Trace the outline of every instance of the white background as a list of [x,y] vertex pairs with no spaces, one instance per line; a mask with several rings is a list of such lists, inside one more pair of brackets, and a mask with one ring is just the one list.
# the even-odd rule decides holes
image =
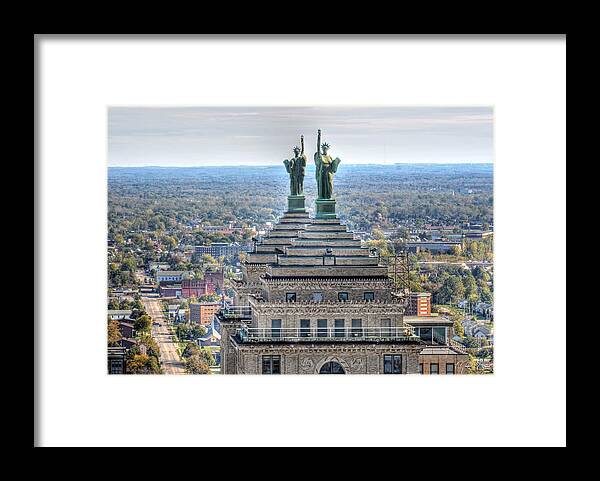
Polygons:
[[[38,444],[45,446],[213,445],[426,446],[564,445],[566,441],[565,401],[566,153],[566,44],[564,39],[418,39],[414,38],[311,40],[196,39],[69,39],[38,37],[40,184],[38,190],[41,219],[36,233],[40,243],[36,361],[41,379],[36,393],[39,404]],[[151,106],[254,105],[407,105],[450,106],[493,105],[495,109],[495,374],[491,376],[279,376],[106,376],[106,191],[107,109],[109,105]]]

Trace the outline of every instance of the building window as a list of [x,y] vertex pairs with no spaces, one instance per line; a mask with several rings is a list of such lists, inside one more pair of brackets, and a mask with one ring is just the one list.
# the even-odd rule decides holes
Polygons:
[[335,326],[334,332],[334,336],[337,337],[344,337],[345,331],[345,323],[344,319],[335,319],[334,322],[334,328]]
[[428,342],[431,343],[432,341],[432,329],[429,327],[421,327],[419,330],[419,336],[424,342]]
[[401,355],[384,355],[384,374],[401,374],[402,370]]
[[339,292],[338,295],[338,300],[341,301],[348,301],[349,297],[348,292]]
[[424,374],[424,367],[423,363],[419,363],[419,374]]
[[286,302],[296,302],[296,293],[286,293]]
[[329,361],[322,366],[319,371],[319,374],[345,374],[345,372],[342,366],[338,363],[334,361]]
[[447,343],[446,336],[446,328],[444,327],[434,327],[432,330],[432,336],[433,342],[438,343],[444,345]]
[[281,374],[281,359],[279,355],[268,355],[262,357],[262,374]]
[[382,319],[382,330],[381,335],[384,337],[391,337],[392,333],[392,320],[390,319]]
[[313,293],[312,296],[312,300],[316,302],[322,302],[323,300],[323,294],[321,293]]
[[362,337],[363,333],[362,328],[362,320],[360,319],[352,319],[352,336],[355,337]]
[[271,322],[271,336],[274,337],[281,337],[281,332],[282,320],[280,319],[273,319]]
[[431,363],[430,366],[430,374],[439,374],[439,364],[435,363]]
[[310,320],[308,319],[301,319],[300,322],[300,337],[310,337]]
[[454,363],[446,363],[446,374],[454,374],[455,372],[455,367]]
[[364,294],[363,296],[365,301],[373,301],[375,296],[374,292],[364,292]]
[[121,360],[111,360],[110,363],[110,374],[123,374],[124,372],[123,365],[123,361]]
[[318,319],[317,322],[317,337],[327,337],[327,320],[325,319]]

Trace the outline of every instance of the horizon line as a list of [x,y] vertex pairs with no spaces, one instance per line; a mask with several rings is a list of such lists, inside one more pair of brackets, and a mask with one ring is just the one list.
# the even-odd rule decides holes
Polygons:
[[[107,165],[108,168],[191,168],[214,167],[279,167],[279,164],[267,163],[263,164],[212,164],[190,165],[162,165],[158,164],[130,165]],[[346,166],[375,165],[385,166],[402,165],[493,165],[494,161],[488,162],[403,162],[385,163],[375,162],[353,163],[345,163]]]

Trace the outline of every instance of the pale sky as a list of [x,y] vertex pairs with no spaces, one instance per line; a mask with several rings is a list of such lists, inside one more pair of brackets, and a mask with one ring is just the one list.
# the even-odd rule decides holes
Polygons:
[[292,148],[300,143],[300,134],[305,136],[305,152],[310,161],[315,151],[317,129],[322,129],[322,141],[331,144],[330,154],[348,164],[373,163],[383,164],[404,163],[491,163],[493,159],[493,107],[210,107],[166,108],[110,107],[108,117],[108,166],[192,166],[215,165],[280,165],[282,160],[292,156]]

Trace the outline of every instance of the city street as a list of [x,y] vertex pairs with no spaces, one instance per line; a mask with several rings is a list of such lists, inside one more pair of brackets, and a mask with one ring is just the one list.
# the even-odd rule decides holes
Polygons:
[[[152,336],[159,345],[161,357],[161,363],[165,374],[186,374],[184,364],[181,360],[169,326],[168,325],[161,308],[161,301],[156,298],[150,298],[142,297],[142,302],[148,314],[152,319]],[[160,324],[157,326],[153,325],[156,322]]]

